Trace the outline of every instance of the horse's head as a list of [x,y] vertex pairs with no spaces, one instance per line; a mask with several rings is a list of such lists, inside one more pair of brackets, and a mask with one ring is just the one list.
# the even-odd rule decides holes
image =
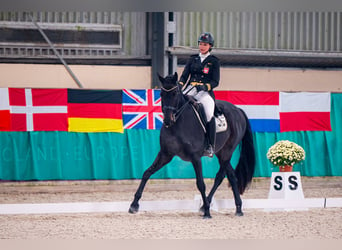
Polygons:
[[177,72],[173,75],[169,75],[164,78],[159,75],[158,76],[160,81],[162,85],[161,90],[161,94],[162,110],[164,117],[164,124],[166,128],[170,127],[176,122],[176,118],[175,113],[177,110],[181,101],[182,95],[177,79],[178,79],[178,75]]

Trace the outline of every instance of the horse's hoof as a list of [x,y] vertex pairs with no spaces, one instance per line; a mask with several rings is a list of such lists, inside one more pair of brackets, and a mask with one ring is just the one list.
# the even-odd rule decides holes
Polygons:
[[211,219],[213,217],[210,215],[205,215],[204,214],[203,219]]
[[235,216],[239,216],[240,217],[244,215],[242,211],[242,206],[241,205],[237,205],[236,207],[236,211]]
[[139,206],[135,206],[131,205],[128,211],[128,212],[132,214],[136,214],[138,212],[139,208]]
[[241,212],[236,212],[235,215],[236,216],[240,217],[244,215],[243,212],[239,211]]

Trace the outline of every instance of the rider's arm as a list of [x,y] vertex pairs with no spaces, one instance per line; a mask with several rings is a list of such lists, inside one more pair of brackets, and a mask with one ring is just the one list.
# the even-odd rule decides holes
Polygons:
[[213,89],[219,85],[220,77],[220,64],[218,60],[213,60],[212,71],[212,76],[210,82],[206,84],[208,91],[212,90]]

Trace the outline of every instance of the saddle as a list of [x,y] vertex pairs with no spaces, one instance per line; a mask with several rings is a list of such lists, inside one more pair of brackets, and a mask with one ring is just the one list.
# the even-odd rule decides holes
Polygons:
[[[188,99],[199,121],[204,132],[206,133],[206,123],[207,123],[205,111],[203,105],[194,98],[191,96],[187,96]],[[227,130],[228,126],[227,120],[226,119],[222,112],[219,108],[215,102],[215,107],[214,114],[216,125],[216,133],[219,133]]]

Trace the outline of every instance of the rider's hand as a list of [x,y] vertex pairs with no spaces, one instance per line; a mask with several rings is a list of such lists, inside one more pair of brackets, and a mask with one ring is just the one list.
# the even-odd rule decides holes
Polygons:
[[206,85],[202,84],[200,85],[196,85],[196,88],[198,92],[203,91],[208,91],[208,89]]

